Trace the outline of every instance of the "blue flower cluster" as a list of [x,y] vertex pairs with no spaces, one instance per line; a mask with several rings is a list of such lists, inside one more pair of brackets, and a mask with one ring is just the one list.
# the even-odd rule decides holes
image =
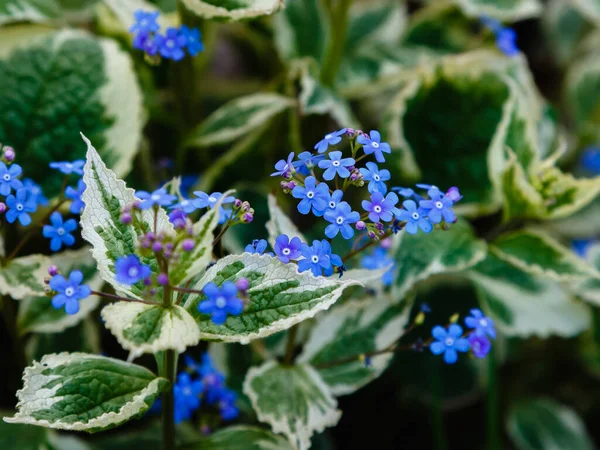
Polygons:
[[497,48],[503,53],[508,56],[511,57],[515,56],[519,54],[519,50],[516,44],[517,35],[512,28],[502,26],[502,24],[497,20],[487,16],[483,16],[481,19],[481,23],[495,34]]
[[382,281],[385,286],[390,286],[394,280],[394,273],[396,266],[395,260],[390,256],[388,251],[391,244],[390,240],[387,238],[381,241],[381,246],[375,248],[372,253],[362,256],[361,265],[364,269],[375,270],[389,267],[389,270],[385,272],[382,278]]
[[60,274],[55,266],[51,266],[48,270],[49,275],[52,277],[48,283],[53,295],[52,302],[52,306],[56,309],[65,308],[66,313],[70,315],[76,314],[79,310],[79,301],[84,299],[90,296],[92,292],[88,285],[82,284],[84,276],[82,272],[78,270],[72,271],[67,278]]
[[134,34],[133,43],[133,48],[144,51],[149,56],[154,57],[159,55],[166,59],[178,61],[184,58],[186,49],[189,55],[193,57],[202,52],[204,48],[201,38],[200,31],[196,28],[191,29],[184,25],[177,28],[171,27],[166,29],[164,34],[160,34],[160,27],[157,21],[160,14],[158,11],[153,11],[136,10],[134,14],[135,23],[129,28],[130,33]]
[[203,288],[203,293],[207,298],[198,305],[198,310],[200,313],[210,315],[212,322],[218,325],[222,325],[226,320],[228,315],[237,315],[241,314],[244,308],[244,301],[239,297],[245,297],[249,285],[247,279],[241,277],[236,283],[229,281],[225,281],[219,288],[215,283],[211,282],[207,283]]
[[586,148],[583,153],[580,159],[580,164],[584,171],[590,174],[595,176],[600,174],[600,147],[595,146],[591,146]]
[[489,338],[496,339],[496,332],[493,319],[486,317],[480,309],[471,309],[471,316],[465,317],[465,325],[472,330],[463,335],[463,328],[457,324],[452,324],[448,327],[437,326],[432,329],[433,342],[429,345],[431,352],[435,355],[443,354],[444,361],[448,364],[454,364],[458,359],[458,352],[467,352],[470,350],[475,357],[480,358],[484,358],[489,352],[491,348],[491,342]]

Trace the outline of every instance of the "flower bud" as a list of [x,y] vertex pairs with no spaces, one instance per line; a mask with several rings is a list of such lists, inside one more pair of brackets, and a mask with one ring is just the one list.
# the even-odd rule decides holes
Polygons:
[[242,217],[242,222],[245,223],[251,223],[253,220],[253,215],[250,213],[245,213]]
[[237,209],[239,209],[242,205],[243,202],[239,199],[236,198],[234,201],[234,207]]
[[165,248],[169,251],[173,251],[174,247],[173,243],[170,242],[165,244]]
[[390,238],[386,238],[382,240],[381,241],[381,247],[387,250],[388,249],[390,248],[392,244],[392,240]]
[[157,241],[152,244],[152,250],[156,253],[158,253],[162,251],[163,247],[161,243]]
[[0,203],[0,214],[2,214],[6,212],[8,208],[7,207],[5,203],[1,202]]
[[51,278],[47,277],[44,277],[44,281],[43,279],[45,285],[49,285]]
[[350,128],[346,128],[346,135],[349,137],[353,137],[355,135],[356,131],[355,129]]
[[357,222],[355,226],[357,230],[359,230],[360,231],[365,229],[366,225],[364,221],[361,220]]
[[368,237],[372,239],[375,239],[376,237],[376,235],[374,231],[369,231],[368,233]]
[[120,219],[123,224],[130,224],[132,221],[132,216],[128,213],[123,213]]
[[157,283],[160,285],[164,286],[168,284],[169,282],[168,275],[164,273],[162,273],[158,275],[157,279]]
[[50,265],[47,270],[49,275],[52,277],[53,277],[59,274],[60,272],[57,266],[55,265]]
[[16,154],[13,148],[9,146],[5,146],[7,147],[4,147],[4,157],[7,162],[12,162],[15,158]]
[[195,246],[195,243],[193,239],[185,239],[182,243],[182,249],[187,252],[189,252],[193,250]]
[[143,280],[143,284],[146,286],[150,286],[152,285],[152,281],[151,278],[146,278]]
[[288,182],[288,189],[292,190],[296,187],[296,183],[292,180],[293,181]]
[[248,290],[250,285],[249,280],[246,278],[239,278],[235,283],[238,290],[244,292]]
[[241,210],[246,211],[250,209],[250,203],[246,201],[245,200],[242,204]]

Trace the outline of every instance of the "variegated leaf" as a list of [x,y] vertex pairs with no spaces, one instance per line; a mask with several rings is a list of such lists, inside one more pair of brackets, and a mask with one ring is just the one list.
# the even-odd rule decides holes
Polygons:
[[44,296],[44,278],[48,276],[47,268],[51,265],[51,260],[47,256],[34,254],[12,260],[7,267],[3,267],[0,271],[0,294],[7,295],[16,300],[20,300],[28,296]]
[[222,0],[218,1],[204,0],[183,0],[183,2],[189,10],[202,18],[216,20],[235,21],[254,18],[275,13],[280,9],[284,7],[284,0]]
[[267,221],[265,225],[269,234],[269,242],[272,248],[274,247],[276,238],[280,235],[283,234],[287,235],[290,240],[294,237],[298,237],[303,242],[308,242],[304,236],[290,219],[279,206],[277,203],[277,199],[273,194],[269,194],[268,199],[268,205],[270,217],[269,221]]

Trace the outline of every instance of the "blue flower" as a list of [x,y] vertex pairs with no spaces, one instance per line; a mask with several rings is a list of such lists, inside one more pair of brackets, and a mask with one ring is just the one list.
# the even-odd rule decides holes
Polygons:
[[226,388],[222,388],[220,393],[218,403],[218,405],[221,417],[224,420],[232,420],[238,417],[239,411],[235,404],[237,398],[237,394],[233,391]]
[[135,23],[130,27],[129,32],[132,33],[149,33],[158,32],[160,29],[160,27],[156,21],[158,18],[160,13],[157,11],[154,12],[139,9],[134,12]]
[[581,157],[580,162],[582,168],[591,173],[595,175],[600,173],[600,147],[587,147],[584,151]]
[[31,218],[29,214],[35,212],[37,208],[37,205],[34,198],[27,188],[21,188],[16,193],[16,195],[9,195],[6,199],[6,204],[9,209],[6,213],[6,219],[8,223],[13,223],[18,219],[21,225],[28,226],[31,222]]
[[376,223],[380,220],[387,222],[391,221],[395,215],[400,214],[400,210],[395,206],[399,200],[397,195],[392,192],[388,193],[386,197],[380,192],[374,192],[371,196],[371,201],[364,200],[362,203],[363,209],[369,213],[368,217],[371,221]]
[[77,229],[77,222],[73,219],[69,219],[63,223],[63,216],[58,212],[53,212],[50,217],[50,221],[52,225],[44,225],[43,230],[43,236],[50,239],[50,247],[51,251],[56,252],[60,250],[63,245],[70,247],[75,243],[75,238],[71,233]]
[[416,195],[414,190],[410,188],[398,187],[393,187],[392,190],[396,192],[400,195],[406,198],[410,198]]
[[201,401],[201,396],[203,392],[203,384],[201,380],[193,380],[188,373],[182,372],[177,376],[177,382],[174,387],[175,405],[175,422],[179,423],[190,418],[192,413],[200,407]]
[[142,264],[138,256],[132,254],[125,257],[118,258],[115,263],[115,278],[117,282],[128,285],[133,285],[144,279],[150,277],[152,270],[148,265]]
[[242,313],[244,306],[242,300],[238,298],[238,290],[235,283],[227,281],[222,284],[221,289],[214,283],[210,282],[203,287],[203,292],[207,299],[201,302],[198,306],[198,311],[203,314],[210,314],[212,322],[218,325],[222,325],[226,320],[228,315],[238,315]]
[[339,267],[344,264],[339,256],[331,253],[331,244],[326,240],[319,241],[314,239],[312,247],[307,244],[302,244],[301,251],[304,258],[298,262],[299,270],[301,272],[311,270],[314,276],[318,276],[322,275],[329,276],[333,274],[333,264]]
[[478,336],[483,336],[487,335],[495,340],[496,336],[496,332],[494,322],[492,318],[486,317],[480,309],[471,309],[471,316],[465,318],[465,324],[470,328],[474,329],[474,334]]
[[76,314],[79,310],[79,300],[85,299],[91,294],[91,290],[88,285],[82,284],[83,278],[83,272],[76,270],[70,273],[68,280],[62,275],[56,275],[51,278],[49,284],[53,291],[57,292],[52,301],[52,305],[55,309],[59,309],[64,306],[67,314]]
[[391,148],[387,142],[381,142],[381,136],[379,132],[373,129],[370,133],[370,138],[365,135],[359,135],[357,139],[358,143],[363,145],[364,152],[368,155],[374,153],[376,160],[381,163],[386,162],[382,152],[391,153]]
[[22,172],[22,167],[16,164],[13,164],[8,168],[4,162],[0,162],[0,195],[7,196],[10,194],[12,190],[17,191],[23,187],[23,183],[18,179]]
[[360,171],[364,178],[364,180],[369,181],[368,189],[369,193],[380,192],[384,194],[387,192],[387,187],[384,182],[389,180],[391,176],[389,170],[385,169],[379,171],[377,164],[370,162],[366,163],[367,168],[361,168]]
[[158,50],[158,46],[156,40],[154,36],[150,34],[145,32],[141,32],[134,37],[133,42],[133,48],[144,51],[147,55],[153,56],[157,54]]
[[458,358],[457,351],[464,352],[468,351],[470,347],[469,341],[465,338],[461,337],[463,332],[462,327],[456,324],[453,324],[449,326],[448,330],[441,326],[434,327],[432,331],[432,335],[436,340],[430,344],[430,350],[434,355],[438,355],[444,353],[444,361],[448,364],[452,364],[456,362]]
[[169,221],[174,225],[176,229],[182,229],[186,227],[187,221],[187,216],[183,211],[178,209],[174,209],[168,213]]
[[197,203],[198,203],[195,199],[193,200],[182,198],[179,202],[169,207],[169,209],[177,209],[182,211],[186,214],[190,214],[197,210],[198,208]]
[[157,45],[160,53],[164,58],[178,61],[184,58],[185,54],[183,49],[184,49],[187,43],[186,37],[175,28],[167,28],[165,35],[156,34],[155,39]]
[[326,200],[327,204],[326,208],[322,211],[318,211],[314,210],[313,212],[315,216],[320,217],[324,215],[326,211],[331,211],[335,210],[338,204],[342,201],[343,195],[343,191],[337,190],[330,194],[327,192],[328,197]]
[[306,151],[299,154],[298,157],[299,161],[292,162],[294,168],[301,174],[306,176],[310,175],[310,170],[319,163],[318,162],[324,159],[326,155],[320,154],[314,155],[310,152]]
[[589,239],[576,239],[571,241],[571,247],[572,251],[582,258],[586,258],[589,250],[596,241]]
[[259,239],[254,239],[251,244],[249,244],[245,247],[244,252],[248,252],[249,253],[262,255],[266,249],[268,244],[266,240],[262,239],[258,240]]
[[516,44],[517,37],[516,33],[513,29],[509,28],[502,28],[496,35],[496,44],[497,48],[507,56],[512,57],[518,54],[519,50]]
[[137,191],[135,195],[143,201],[139,205],[139,209],[144,210],[150,209],[154,206],[168,206],[174,202],[178,198],[174,195],[168,194],[166,188],[161,188],[156,190],[151,193],[144,191]]
[[443,217],[445,222],[452,223],[456,221],[456,217],[452,209],[453,203],[451,199],[442,193],[437,188],[433,188],[428,191],[428,194],[431,200],[421,200],[419,203],[420,208],[427,211],[427,216],[430,222],[436,224],[441,222]]
[[323,153],[327,150],[330,145],[334,145],[338,144],[342,140],[341,136],[346,132],[346,128],[325,135],[323,139],[317,143],[313,148],[319,152],[317,153]]
[[362,267],[366,269],[373,270],[389,267],[391,268],[383,275],[382,280],[383,284],[387,286],[391,285],[393,282],[395,263],[393,259],[388,255],[386,250],[382,247],[377,247],[372,254],[363,256],[361,263]]
[[342,158],[342,152],[338,151],[334,151],[329,153],[330,160],[323,160],[318,163],[318,166],[323,169],[326,169],[323,175],[324,179],[329,181],[334,179],[337,174],[342,178],[346,178],[350,176],[350,171],[347,169],[355,164],[355,160],[352,158]]
[[328,187],[326,183],[319,183],[317,186],[315,177],[311,176],[304,179],[305,186],[304,187],[297,185],[292,191],[292,196],[298,199],[302,199],[297,207],[298,211],[302,214],[308,214],[312,208],[315,213],[323,212],[327,206],[327,202],[329,191]]
[[281,176],[286,177],[287,175],[292,173],[293,166],[293,160],[295,155],[292,151],[288,156],[287,161],[283,159],[277,162],[274,167],[275,167],[276,171],[271,174],[271,176]]
[[298,237],[294,237],[290,240],[288,236],[284,234],[280,234],[276,239],[274,247],[275,253],[279,260],[284,263],[288,263],[292,260],[298,259],[301,255],[300,249],[302,245],[301,241]]
[[44,195],[42,188],[31,179],[27,178],[28,179],[23,179],[23,185],[30,193],[37,205],[43,206],[47,206],[49,203],[48,199]]
[[83,174],[83,168],[85,164],[85,160],[77,160],[72,162],[53,162],[49,164],[50,168],[59,170],[61,172],[66,175],[74,174],[82,176]]
[[67,187],[65,191],[65,196],[71,200],[72,202],[69,209],[71,213],[76,214],[81,214],[86,204],[82,200],[82,196],[86,188],[85,182],[81,178],[78,182],[77,189],[70,186]]
[[195,28],[191,29],[184,25],[180,26],[180,33],[186,38],[187,46],[187,51],[191,56],[195,56],[204,50],[203,44],[201,40],[201,35],[199,29]]
[[421,208],[417,208],[416,203],[412,200],[407,200],[402,203],[405,209],[401,209],[397,216],[399,220],[407,222],[405,228],[408,233],[412,234],[416,234],[419,228],[426,233],[431,233],[433,226],[427,219],[427,211]]
[[[201,191],[194,191],[194,194],[199,198],[191,200],[197,208],[208,208],[214,209],[217,203],[223,196],[223,194],[219,192],[214,192],[209,195]],[[224,198],[221,204],[219,211],[219,224],[222,224],[231,217],[231,210],[225,210],[223,205],[235,202],[235,199],[233,196],[229,196]]]
[[193,359],[186,357],[185,361],[187,365],[199,375],[204,385],[204,392],[207,403],[211,405],[218,401],[219,397],[224,386],[225,377],[213,365],[209,354],[206,351],[202,356],[200,364],[196,363]]
[[460,193],[458,187],[453,186],[447,191],[446,196],[454,203],[456,203],[462,199],[463,197]]
[[354,229],[350,224],[358,222],[360,219],[360,215],[358,212],[352,211],[351,206],[346,202],[342,202],[337,205],[335,209],[326,211],[324,215],[325,220],[332,223],[325,228],[325,235],[329,238],[334,238],[340,231],[345,240],[354,237]]
[[474,356],[478,358],[485,358],[491,349],[491,345],[492,345],[490,341],[487,337],[483,336],[478,336],[475,334],[471,334],[468,338],[471,350]]

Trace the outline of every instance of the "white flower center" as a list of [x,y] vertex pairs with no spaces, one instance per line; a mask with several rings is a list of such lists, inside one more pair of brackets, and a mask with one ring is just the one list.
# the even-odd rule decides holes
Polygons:
[[65,168],[67,171],[71,171],[72,169],[72,165],[71,163],[67,163],[66,165],[65,163]]
[[217,202],[217,198],[216,198],[212,196],[208,198],[209,203],[213,204]]
[[61,236],[65,234],[65,231],[63,227],[61,227],[57,229],[57,233],[60,237]]
[[139,272],[138,268],[134,266],[128,269],[128,275],[133,278],[138,276]]
[[306,197],[309,199],[310,199],[314,198],[314,194],[315,195],[313,191],[309,191],[306,193]]
[[439,201],[435,203],[436,208],[439,209],[443,209],[443,203]]
[[72,297],[75,292],[75,290],[71,287],[67,287],[65,290],[65,295],[68,297]]
[[340,225],[344,223],[344,217],[342,216],[338,216],[336,220],[336,222],[339,226]]
[[8,182],[9,181],[11,180],[11,175],[7,173],[3,176],[3,179]]
[[487,327],[488,323],[486,319],[481,319],[480,322],[479,321],[481,327]]
[[380,176],[378,174],[374,174],[373,177],[374,181],[375,181],[379,182],[380,180]]
[[454,345],[454,339],[450,337],[449,337],[444,340],[446,346],[450,347]]
[[413,212],[415,213],[412,213],[412,217],[414,220],[418,220],[420,217],[420,216],[417,212]]
[[338,160],[334,161],[333,161],[332,165],[335,167],[339,167],[340,165],[340,161]]
[[284,248],[282,251],[282,254],[286,256],[288,256],[291,252],[292,251],[288,248]]
[[185,206],[189,204],[189,201],[187,200],[183,200],[180,202],[181,206]]
[[377,205],[375,206],[373,207],[375,208],[373,208],[376,213],[380,213],[382,210],[381,206]]
[[314,264],[318,263],[319,261],[319,257],[317,255],[313,255],[311,258],[311,262]]
[[191,396],[192,395],[192,391],[191,391],[190,387],[186,386],[183,390],[184,395],[189,396]]
[[376,142],[372,142],[371,145],[372,147],[377,149],[378,147],[379,149],[379,143]]
[[16,208],[18,211],[22,211],[24,207],[23,206],[22,204],[18,204],[17,203]]
[[219,296],[216,300],[215,303],[218,308],[223,308],[226,306],[227,302],[227,301],[223,296]]
[[142,27],[146,27],[148,23],[146,19],[144,19],[140,21],[141,28]]
[[331,139],[332,135],[331,134],[327,134],[325,137],[326,141],[327,140]]
[[166,44],[166,46],[170,48],[174,48],[175,44],[173,40],[168,40]]
[[330,201],[329,203],[329,207],[332,209],[334,209],[336,205],[337,204],[333,201]]
[[155,202],[160,200],[160,195],[157,194],[153,194],[151,197],[152,201],[156,201]]

